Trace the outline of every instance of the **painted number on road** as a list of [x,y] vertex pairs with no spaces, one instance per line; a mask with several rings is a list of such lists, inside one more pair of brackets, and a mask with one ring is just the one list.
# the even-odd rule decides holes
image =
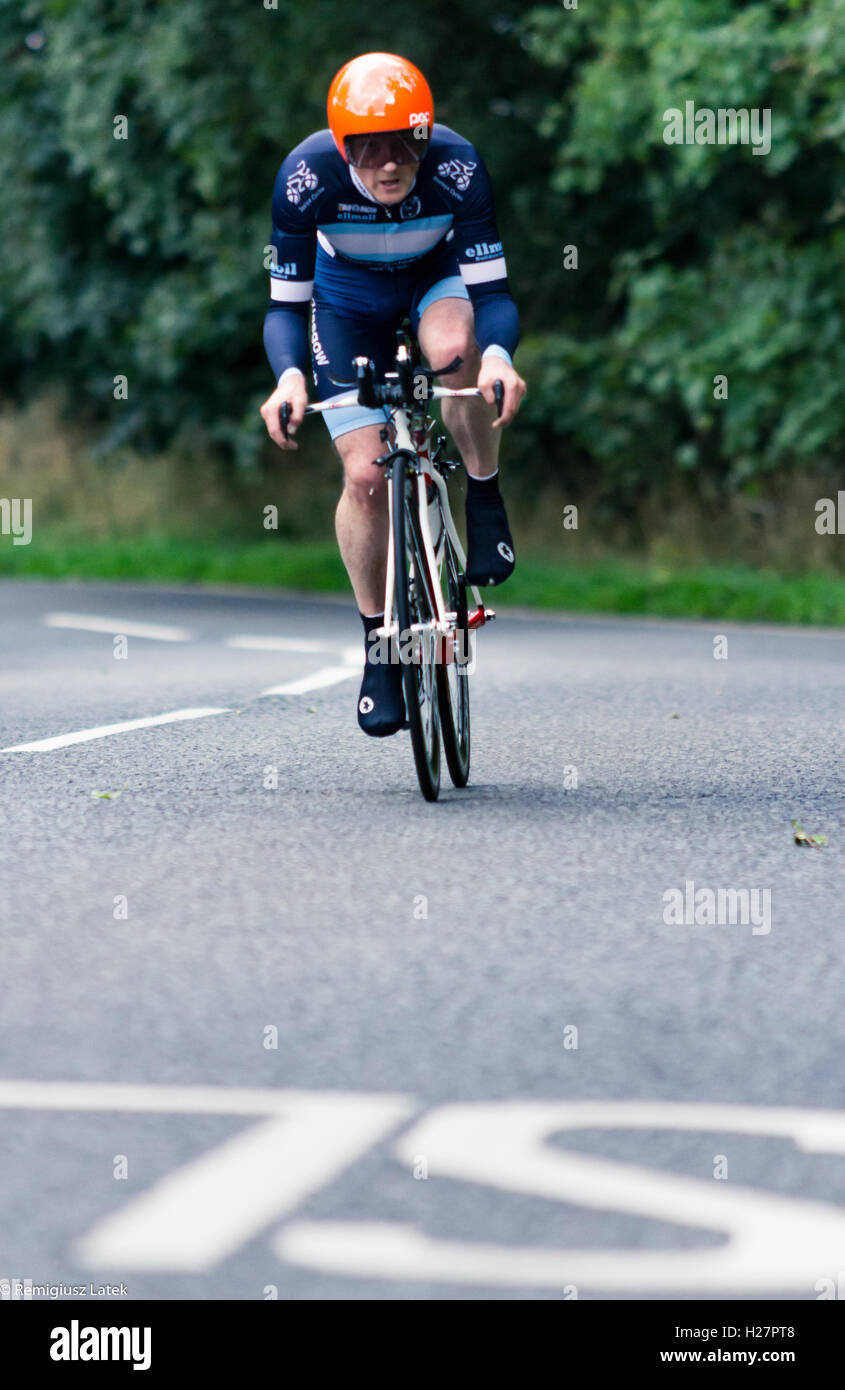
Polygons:
[[[548,1142],[565,1132],[660,1130],[781,1138],[807,1154],[845,1155],[845,1112],[653,1101],[514,1101],[441,1105],[394,1138],[392,1153],[408,1170],[424,1154],[431,1180],[441,1177],[605,1212],[620,1212],[721,1235],[721,1244],[681,1250],[524,1247],[430,1237],[414,1225],[384,1221],[291,1221],[273,1235],[273,1248],[285,1262],[329,1274],[353,1277],[539,1288],[572,1285],[588,1290],[738,1293],[812,1292],[818,1280],[841,1268],[845,1237],[845,1207],[730,1184],[705,1181],[567,1150]],[[19,1109],[238,1115],[254,1121],[247,1129],[176,1170],[94,1226],[71,1252],[85,1265],[121,1268],[205,1271],[293,1211],[406,1122],[418,1106],[402,1095],[75,1083],[0,1082],[0,1108]]]

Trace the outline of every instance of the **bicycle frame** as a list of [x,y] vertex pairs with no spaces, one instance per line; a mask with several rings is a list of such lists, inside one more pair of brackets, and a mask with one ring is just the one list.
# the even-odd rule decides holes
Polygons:
[[[413,631],[422,634],[424,630],[433,630],[437,635],[437,660],[441,654],[445,639],[453,629],[457,614],[446,611],[441,584],[434,579],[440,567],[447,534],[453,546],[461,567],[465,567],[465,556],[451,512],[445,478],[431,463],[428,431],[423,424],[414,428],[409,420],[410,412],[406,407],[395,410],[393,422],[396,435],[394,452],[400,452],[408,458],[415,473],[419,522],[427,573],[419,578],[425,585],[436,615],[432,622],[414,625]],[[388,512],[390,523],[384,607],[385,616],[393,614],[395,582],[392,491],[396,481],[391,474],[388,478]],[[427,486],[430,481],[438,491],[444,530],[436,547],[432,536]],[[397,622],[387,621],[379,633],[380,637],[399,636]],[[480,622],[486,621],[489,615],[481,607],[480,592],[472,585],[473,598],[482,614]],[[468,671],[473,669],[470,661]]]
[[[396,437],[391,453],[402,453],[410,460],[416,476],[420,527],[428,575],[424,577],[437,614],[434,623],[414,625],[414,631],[435,630],[441,644],[451,630],[457,615],[447,612],[443,603],[441,587],[434,579],[440,564],[445,537],[449,537],[462,568],[466,565],[466,557],[452,516],[445,479],[431,461],[426,416],[420,412],[420,424],[414,424],[414,413],[409,406],[391,407],[391,419]],[[388,476],[388,501],[389,529],[384,607],[385,618],[393,613],[395,582],[394,564],[392,491],[394,483],[391,472]],[[437,488],[444,524],[444,533],[436,549],[431,534],[427,490],[428,481]],[[468,628],[473,631],[495,617],[494,610],[483,605],[479,588],[469,585],[476,607],[468,616]],[[315,413],[359,403],[357,388],[328,401],[309,404],[305,414]],[[455,388],[431,387],[427,400],[460,397],[479,397],[483,394],[476,388]],[[398,624],[392,620],[376,631],[379,638],[398,637]],[[468,672],[472,672],[473,664],[468,663]]]

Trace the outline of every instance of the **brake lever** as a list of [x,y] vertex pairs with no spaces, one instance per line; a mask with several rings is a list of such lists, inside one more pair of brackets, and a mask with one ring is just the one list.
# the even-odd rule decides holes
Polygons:
[[289,440],[288,425],[291,417],[292,407],[290,401],[283,401],[280,410],[280,425],[283,437],[286,441]]
[[493,382],[493,388],[497,414],[497,418],[501,417],[503,411],[504,391],[504,383],[498,379]]

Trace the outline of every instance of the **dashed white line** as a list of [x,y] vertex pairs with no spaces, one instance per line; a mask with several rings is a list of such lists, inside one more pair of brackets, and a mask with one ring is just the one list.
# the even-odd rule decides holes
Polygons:
[[226,708],[204,708],[200,707],[177,710],[159,715],[76,731],[4,748],[0,752],[47,751],[137,729],[202,718],[229,712]]
[[[275,685],[260,692],[260,696],[298,695],[329,687],[359,675],[363,666],[360,646],[340,647],[321,640],[270,635],[235,634],[223,640],[226,646],[233,649],[310,654],[332,652],[338,654],[344,664],[324,667],[309,675]],[[11,746],[0,750],[2,752],[47,751],[131,730],[228,712],[217,707],[175,711],[165,715],[97,727]],[[47,626],[141,637],[157,640],[184,642],[194,640],[194,634],[188,629],[134,622],[82,614],[49,613],[42,620]]]
[[324,688],[354,677],[361,673],[349,664],[344,666],[325,667],[306,677],[269,688],[261,692],[261,696],[278,695],[292,695],[303,694],[313,690]]
[[43,624],[50,627],[99,632],[172,642],[187,642],[193,640],[194,634],[188,629],[165,625],[149,624],[99,616],[67,613],[51,613],[44,616]]

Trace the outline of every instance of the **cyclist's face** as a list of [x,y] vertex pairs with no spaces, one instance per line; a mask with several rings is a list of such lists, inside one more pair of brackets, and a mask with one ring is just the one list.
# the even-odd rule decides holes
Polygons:
[[412,186],[419,166],[413,131],[365,135],[350,137],[348,147],[351,161],[361,181],[374,198],[383,203],[390,204],[402,201]]

